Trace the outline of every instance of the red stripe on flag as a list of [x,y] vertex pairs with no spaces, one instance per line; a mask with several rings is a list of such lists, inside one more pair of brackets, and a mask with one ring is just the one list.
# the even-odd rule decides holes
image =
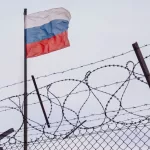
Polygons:
[[70,46],[70,44],[68,38],[68,32],[66,31],[62,33],[48,39],[46,39],[41,41],[28,44],[27,45],[27,58],[35,57],[38,56],[49,53],[54,51],[59,50],[66,47]]

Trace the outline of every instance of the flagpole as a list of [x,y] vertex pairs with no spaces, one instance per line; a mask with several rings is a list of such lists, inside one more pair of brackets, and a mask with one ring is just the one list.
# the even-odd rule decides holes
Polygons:
[[24,9],[24,150],[27,150],[28,145],[28,141],[27,130],[28,132],[27,123],[28,111],[27,107],[28,109],[27,104],[28,106],[27,97],[27,58],[26,43],[26,39],[25,24],[25,20],[27,13],[27,9]]

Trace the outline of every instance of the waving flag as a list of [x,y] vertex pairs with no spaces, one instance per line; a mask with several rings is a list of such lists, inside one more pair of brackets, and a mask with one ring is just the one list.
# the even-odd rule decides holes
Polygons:
[[70,13],[65,9],[63,8],[54,8],[56,9],[52,9],[36,13],[28,15],[25,18],[25,26],[26,42],[27,58],[39,56],[45,54],[70,46],[68,38],[68,28],[71,17]]

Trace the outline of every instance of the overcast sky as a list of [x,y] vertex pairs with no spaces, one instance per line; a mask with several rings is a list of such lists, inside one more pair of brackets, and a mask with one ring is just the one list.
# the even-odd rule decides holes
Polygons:
[[[132,49],[132,44],[137,41],[141,47],[146,44],[150,44],[150,15],[149,11],[150,5],[150,1],[148,0],[143,1],[139,0],[126,0],[122,1],[118,0],[104,0],[106,1],[98,0],[56,0],[0,0],[0,16],[1,20],[0,27],[0,43],[1,47],[0,62],[0,66],[1,70],[0,75],[0,87],[17,82],[22,81],[23,79],[23,75],[24,35],[23,37],[24,29],[24,18],[23,14],[24,8],[27,8],[28,14],[49,9],[52,8],[63,7],[70,11],[72,18],[69,25],[69,33],[70,47],[42,56],[28,59],[28,79],[32,74],[36,77],[54,72],[63,70],[99,60],[108,57],[128,51]],[[127,107],[149,103],[149,98],[150,94],[148,86],[136,82],[129,88],[124,105]],[[103,85],[105,83],[110,83],[114,81],[119,81],[127,77],[123,71],[118,72],[111,69],[107,71],[100,73],[94,76],[91,82],[93,86]],[[22,93],[23,91],[23,84],[0,90],[0,97],[2,98]],[[98,64],[96,67],[106,64],[121,64],[125,66],[126,62],[130,60],[137,62],[134,52],[128,56],[120,58],[118,61],[111,61],[107,63]],[[48,84],[53,81],[65,78],[65,76],[61,76],[47,79],[40,79],[38,82],[38,86],[43,86]],[[83,79],[87,70],[69,73],[66,77],[78,79]],[[91,111],[87,108],[84,115],[87,115],[95,112],[96,114],[99,108],[97,108],[96,103],[91,102],[88,106],[93,104],[93,108]],[[38,118],[38,114],[33,112],[41,107],[36,107],[32,109],[32,120],[35,116],[36,121],[44,121],[43,116]],[[9,128],[8,121],[4,120],[4,123],[0,129],[2,131]],[[66,94],[64,89],[62,90],[58,85],[56,92],[61,95]],[[15,122],[12,126],[17,128],[21,118],[16,118]],[[150,47],[148,47],[143,49],[144,56],[148,55]],[[76,106],[77,101],[75,101],[69,106],[73,109],[74,104]],[[106,89],[110,92],[114,91],[115,88],[112,89]],[[14,119],[11,115],[10,123]],[[147,61],[148,66],[150,66],[150,61]],[[29,89],[33,87],[29,83]],[[51,119],[51,121],[57,121],[57,119]],[[142,73],[139,66],[138,71]],[[112,107],[117,107],[114,103]],[[67,88],[71,89],[71,85]],[[10,117],[10,113],[6,114]],[[73,117],[70,113],[70,118]],[[66,88],[64,84],[62,87]],[[95,69],[95,67],[89,69]],[[1,118],[4,115],[0,115]]]

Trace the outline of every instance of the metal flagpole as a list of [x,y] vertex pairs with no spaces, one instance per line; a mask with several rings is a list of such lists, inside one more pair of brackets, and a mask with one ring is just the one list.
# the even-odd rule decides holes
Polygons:
[[27,127],[27,121],[28,113],[27,115],[28,110],[27,107],[28,109],[27,104],[28,104],[27,101],[27,58],[26,43],[26,38],[25,25],[25,21],[27,13],[27,9],[24,9],[24,150],[27,150],[28,145],[28,141],[27,130],[28,130]]

